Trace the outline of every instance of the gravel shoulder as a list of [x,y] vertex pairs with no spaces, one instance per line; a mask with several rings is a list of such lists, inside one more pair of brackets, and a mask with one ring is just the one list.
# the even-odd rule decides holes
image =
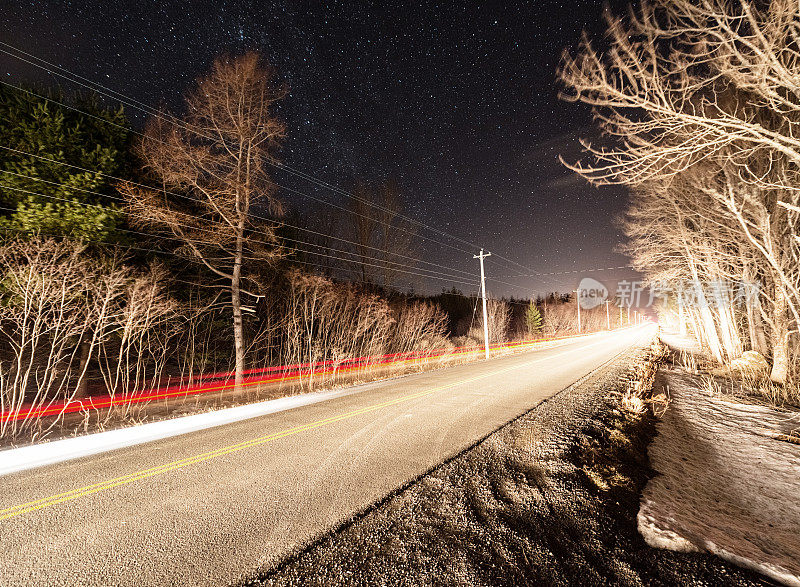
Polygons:
[[629,366],[646,351],[641,348],[630,351],[580,384],[563,391],[456,456],[278,564],[245,581],[245,585],[429,585],[440,584],[465,585],[603,585],[769,585],[760,575],[734,566],[710,554],[675,552],[650,548],[636,531],[641,490],[653,474],[647,462],[647,446],[656,431],[653,415],[631,416],[619,408]]

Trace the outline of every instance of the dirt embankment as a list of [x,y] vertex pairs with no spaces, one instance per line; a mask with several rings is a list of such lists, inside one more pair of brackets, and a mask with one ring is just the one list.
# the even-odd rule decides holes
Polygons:
[[245,585],[527,585],[661,585],[752,585],[765,583],[760,577],[707,554],[673,552],[649,548],[637,532],[636,518],[641,490],[651,474],[645,450],[654,433],[654,419],[649,409],[638,415],[622,409],[623,393],[628,387],[628,368],[646,352],[639,348],[577,386],[563,392],[484,439],[480,443],[408,485],[277,566],[247,581]]

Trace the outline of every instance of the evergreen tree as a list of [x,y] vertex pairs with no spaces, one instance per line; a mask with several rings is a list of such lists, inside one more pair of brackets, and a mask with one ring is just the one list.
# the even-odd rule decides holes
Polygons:
[[[0,235],[9,231],[110,241],[119,240],[115,230],[123,220],[122,207],[107,197],[116,194],[104,174],[117,175],[124,173],[128,154],[129,133],[123,109],[111,110],[102,108],[94,98],[73,101],[74,110],[29,92],[0,86],[0,144],[9,149],[0,149],[0,207]],[[66,102],[64,97],[53,94],[53,101]]]
[[534,300],[531,300],[526,311],[525,320],[529,334],[536,334],[540,332],[542,328],[542,317],[539,309]]

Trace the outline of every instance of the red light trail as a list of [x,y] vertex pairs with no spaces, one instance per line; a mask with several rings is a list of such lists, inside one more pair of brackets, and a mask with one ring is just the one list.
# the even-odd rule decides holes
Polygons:
[[[24,406],[17,409],[0,412],[0,422],[15,421],[109,408],[119,405],[143,403],[156,400],[230,390],[235,388],[232,371],[201,375],[199,379],[208,382],[196,385],[176,385],[153,389],[131,394],[111,394],[58,402],[51,402],[43,406]],[[244,372],[247,378],[240,386],[247,387],[262,384],[301,380],[305,377],[347,373],[379,367],[387,367],[412,364],[442,357],[462,357],[485,352],[482,348],[457,347],[453,349],[437,349],[426,352],[415,351],[374,356],[346,358],[340,361],[325,361],[251,369]],[[553,341],[588,335],[587,334],[502,343],[490,346],[490,350],[518,349]]]

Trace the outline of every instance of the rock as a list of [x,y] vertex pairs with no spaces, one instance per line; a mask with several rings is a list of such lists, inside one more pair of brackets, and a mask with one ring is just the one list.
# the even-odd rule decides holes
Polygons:
[[745,352],[741,357],[731,362],[731,369],[736,371],[754,374],[764,374],[768,373],[770,368],[766,359],[758,352],[750,350]]
[[714,375],[743,374],[751,376],[757,376],[766,375],[769,371],[770,367],[768,362],[760,353],[751,350],[743,353],[741,357],[735,359],[728,365],[724,367],[715,369],[710,372]]

